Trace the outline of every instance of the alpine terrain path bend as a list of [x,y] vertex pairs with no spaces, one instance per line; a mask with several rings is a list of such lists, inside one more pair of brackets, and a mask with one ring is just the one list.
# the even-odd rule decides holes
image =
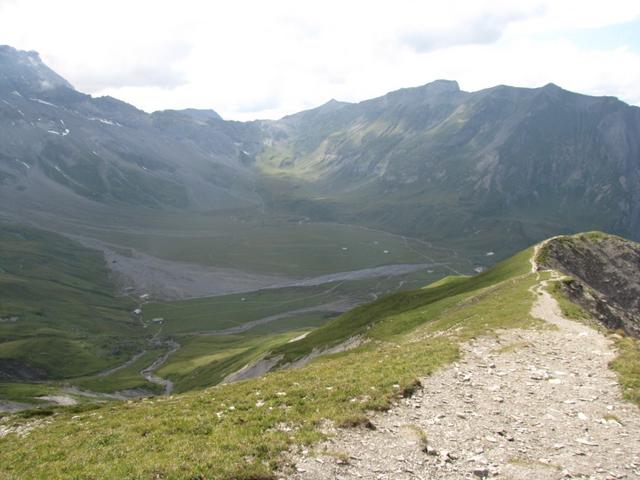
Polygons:
[[[550,323],[552,328],[503,330],[495,337],[480,337],[462,346],[462,361],[420,380],[425,387],[410,398],[400,401],[397,407],[372,419],[376,429],[339,429],[328,441],[294,456],[295,472],[291,477],[298,480],[325,479],[461,479],[496,478],[517,480],[574,478],[591,479],[640,479],[640,409],[623,399],[615,373],[607,367],[615,355],[611,340],[593,328],[563,317],[556,301],[545,289],[546,281],[539,281],[532,291],[536,295],[531,315]],[[537,272],[538,266],[532,258],[532,271]]]

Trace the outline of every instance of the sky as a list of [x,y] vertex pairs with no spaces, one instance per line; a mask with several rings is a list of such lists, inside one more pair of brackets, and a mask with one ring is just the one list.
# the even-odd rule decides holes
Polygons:
[[0,0],[0,42],[21,49],[38,51],[45,62],[79,90],[97,96],[112,95],[147,111],[172,108],[212,108],[228,119],[276,118],[323,104],[332,98],[353,102],[371,98],[399,88],[417,86],[440,78],[457,80],[463,90],[472,91],[500,84],[537,88],[551,82],[580,93],[615,96],[628,103],[640,106],[640,1],[616,0],[465,0],[323,1],[255,0],[213,1],[81,0]]

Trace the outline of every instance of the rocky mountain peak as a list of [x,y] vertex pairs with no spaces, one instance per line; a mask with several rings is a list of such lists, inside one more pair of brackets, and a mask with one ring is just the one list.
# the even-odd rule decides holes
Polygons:
[[22,51],[6,45],[0,45],[0,89],[7,89],[19,91],[30,91],[41,92],[63,87],[72,89],[71,84],[48,67],[41,59],[39,54],[34,51]]
[[440,94],[447,93],[455,93],[460,91],[460,88],[458,82],[454,80],[440,79],[436,80],[428,83],[421,87],[423,89],[431,91],[431,92]]
[[439,79],[418,87],[405,88],[391,92],[384,96],[372,100],[373,102],[396,103],[410,105],[433,104],[448,103],[452,100],[464,97],[466,93],[461,91],[457,81]]
[[181,113],[197,120],[206,121],[213,119],[216,120],[222,120],[222,118],[217,112],[212,109],[206,109],[188,108],[178,111]]

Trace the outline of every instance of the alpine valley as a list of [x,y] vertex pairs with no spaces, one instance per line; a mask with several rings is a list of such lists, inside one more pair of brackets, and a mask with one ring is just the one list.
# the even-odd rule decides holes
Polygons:
[[[440,80],[357,103],[335,101],[276,120],[228,121],[212,110],[186,109],[145,112],[115,98],[85,95],[44,64],[38,54],[0,45],[0,478],[226,479],[321,478],[632,478],[640,474],[640,349],[640,245],[640,109],[612,97],[588,97],[551,84],[538,88],[499,86],[475,92],[462,91],[456,81]],[[393,451],[392,458],[380,463],[380,450]],[[514,405],[512,416],[495,406]],[[486,423],[467,428],[476,417]]]

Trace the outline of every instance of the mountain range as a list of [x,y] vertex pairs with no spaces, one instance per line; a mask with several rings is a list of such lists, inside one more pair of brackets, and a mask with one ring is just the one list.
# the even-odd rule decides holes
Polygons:
[[550,235],[596,228],[640,239],[640,109],[610,97],[593,97],[570,92],[552,84],[539,88],[495,87],[475,92],[463,92],[455,81],[439,80],[420,87],[402,89],[358,104],[332,100],[320,107],[275,120],[227,121],[211,110],[171,110],[146,113],[112,97],[95,98],[75,90],[71,84],[47,67],[36,53],[0,46],[0,196],[2,213],[29,218],[31,212],[46,212],[53,217],[96,208],[110,216],[130,207],[177,211],[264,211],[296,215],[316,221],[356,224],[447,244],[479,254],[491,249],[503,256]]
[[640,463],[627,453],[640,451],[640,244],[600,230],[640,239],[640,109],[613,98],[580,95],[550,84],[540,88],[495,87],[475,92],[463,92],[455,81],[441,80],[357,103],[335,101],[276,120],[228,121],[212,110],[191,109],[145,112],[115,98],[86,96],[43,63],[38,54],[0,46],[0,478],[212,479],[429,478],[625,478],[640,474]]

